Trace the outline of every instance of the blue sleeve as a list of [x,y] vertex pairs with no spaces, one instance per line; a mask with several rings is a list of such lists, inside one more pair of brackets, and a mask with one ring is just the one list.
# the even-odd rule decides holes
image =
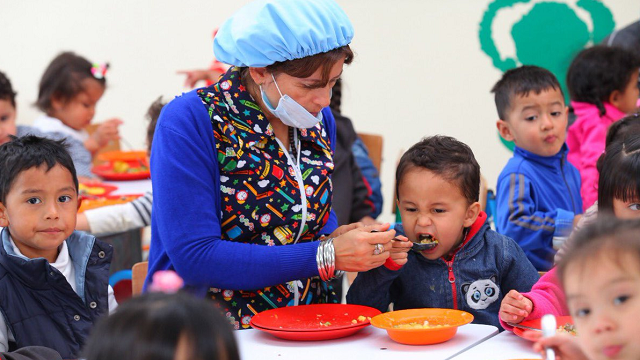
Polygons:
[[394,282],[404,269],[404,267],[396,271],[388,269],[383,265],[365,272],[360,272],[349,289],[346,298],[348,304],[355,304],[373,307],[383,312],[388,311],[389,304],[392,302],[392,289]]
[[553,265],[553,258],[555,251],[552,247],[552,239],[556,230],[556,224],[563,223],[569,219],[573,220],[573,213],[560,209],[556,209],[546,212],[538,211],[533,196],[532,182],[522,174],[512,173],[500,179],[497,186],[496,201],[496,228],[498,232],[515,240],[538,271],[548,271]]
[[533,286],[539,279],[539,273],[527,258],[522,249],[511,239],[503,237],[503,246],[501,246],[502,256],[502,260],[501,273],[502,277],[500,285],[503,298],[510,290],[514,289],[521,293],[529,292]]
[[381,189],[381,183],[378,171],[369,156],[368,150],[362,141],[358,136],[352,146],[352,153],[353,153],[357,164],[370,190],[369,199],[373,205],[373,209],[370,215],[374,219],[378,217],[382,211],[383,199]]
[[[325,107],[322,111],[323,117],[323,124],[328,136],[329,136],[332,153],[332,155],[335,151],[336,141],[336,128],[335,119],[329,107]],[[328,221],[319,233],[325,235],[332,233],[338,226],[338,221],[336,215],[332,207]]]
[[220,211],[220,180],[211,121],[204,106],[194,91],[174,100],[163,109],[157,125],[151,152],[151,173],[154,199],[152,210],[152,239],[149,258],[149,279],[156,270],[174,269],[184,280],[187,285],[198,288],[209,286],[233,290],[252,290],[283,283],[291,280],[317,276],[318,272],[315,258],[318,242],[301,243],[283,246],[262,246],[221,240]]

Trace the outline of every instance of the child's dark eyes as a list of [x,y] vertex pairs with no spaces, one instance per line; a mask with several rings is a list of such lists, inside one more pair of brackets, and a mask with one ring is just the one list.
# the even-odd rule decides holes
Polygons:
[[415,212],[418,210],[415,208],[405,208],[405,211],[410,212]]
[[26,201],[30,204],[37,204],[41,203],[41,200],[38,198],[30,198]]
[[4,121],[8,120],[8,116],[3,116],[1,117],[0,118],[0,122],[4,122]]
[[576,309],[574,316],[577,317],[585,317],[589,315],[590,313],[590,309],[586,308]]
[[65,195],[61,196],[58,199],[59,202],[68,202],[72,200],[71,196]]
[[557,112],[553,112],[550,114],[554,117],[557,117],[563,114],[561,113],[563,112],[555,111]]
[[434,209],[433,212],[440,214],[446,212],[446,210],[442,209]]
[[638,203],[635,203],[631,204],[627,207],[631,210],[637,211],[640,210],[640,204]]
[[536,120],[537,116],[534,115],[532,116],[525,117],[525,120],[528,121],[532,121]]
[[628,295],[620,295],[622,296],[617,296],[614,300],[613,299],[614,305],[620,305],[629,300],[630,296]]

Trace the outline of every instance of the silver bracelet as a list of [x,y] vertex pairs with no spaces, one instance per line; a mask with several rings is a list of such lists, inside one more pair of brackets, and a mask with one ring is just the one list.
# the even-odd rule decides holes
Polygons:
[[320,242],[317,250],[316,259],[319,273],[320,277],[323,281],[328,281],[341,276],[345,273],[343,272],[345,271],[335,270],[335,248],[333,242],[333,237],[328,239]]

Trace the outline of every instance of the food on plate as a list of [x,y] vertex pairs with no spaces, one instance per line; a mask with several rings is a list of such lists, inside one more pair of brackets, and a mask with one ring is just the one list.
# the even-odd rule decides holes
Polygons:
[[79,209],[78,210],[79,213],[90,209],[98,208],[103,206],[121,204],[129,202],[135,200],[142,195],[123,195],[121,196],[115,196],[99,197],[101,198],[83,200]]
[[447,326],[448,325],[437,324],[433,325],[429,324],[429,320],[424,320],[422,323],[418,322],[414,322],[398,324],[397,324],[392,327],[399,329],[422,329],[439,328]]
[[80,183],[78,187],[78,188],[80,195],[87,195],[98,196],[103,195],[106,193],[106,189],[104,187],[96,186],[91,186]]
[[131,166],[128,162],[122,161],[114,161],[113,164],[113,171],[116,173],[134,173],[145,172],[149,170],[149,168],[148,167],[141,164],[137,164],[140,166],[135,167]]
[[577,331],[574,325],[570,323],[566,323],[566,324],[559,326],[557,330],[557,333],[567,333],[573,335],[577,335]]
[[353,319],[352,322],[352,324],[358,324],[356,323],[367,321],[371,319],[370,317],[366,317],[361,315],[356,319]]

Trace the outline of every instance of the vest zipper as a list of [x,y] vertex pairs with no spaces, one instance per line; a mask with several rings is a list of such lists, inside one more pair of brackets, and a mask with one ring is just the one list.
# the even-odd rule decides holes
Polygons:
[[569,194],[571,200],[573,212],[576,213],[577,211],[574,200],[572,194],[571,189],[569,186],[565,177],[564,170],[564,165],[565,159],[563,156],[561,159],[561,174],[564,182]]

